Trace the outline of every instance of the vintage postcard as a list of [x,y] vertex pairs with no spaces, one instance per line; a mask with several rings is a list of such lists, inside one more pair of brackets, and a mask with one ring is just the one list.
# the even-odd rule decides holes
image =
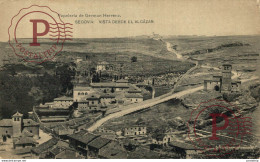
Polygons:
[[0,0],[0,13],[1,17],[0,32],[0,159],[7,159],[252,159],[259,159],[260,155],[260,105],[259,59],[260,45],[260,0],[94,0]]

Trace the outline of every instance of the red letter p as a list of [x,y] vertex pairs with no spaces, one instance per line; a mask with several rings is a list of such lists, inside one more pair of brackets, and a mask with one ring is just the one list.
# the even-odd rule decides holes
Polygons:
[[[33,23],[33,43],[30,43],[30,46],[40,46],[40,43],[37,43],[37,36],[42,36],[46,35],[49,31],[49,24],[46,20],[38,19],[33,19],[35,20],[31,20],[29,21]],[[45,29],[44,32],[40,33],[37,32],[37,23],[42,23],[45,25]]]
[[[219,139],[216,135],[217,130],[221,130],[225,129],[228,125],[228,116],[224,114],[214,113],[209,115],[212,116],[212,137],[210,137],[210,140],[217,140]],[[224,118],[225,122],[224,126],[220,127],[217,127],[216,123],[216,119],[217,117],[221,117]]]

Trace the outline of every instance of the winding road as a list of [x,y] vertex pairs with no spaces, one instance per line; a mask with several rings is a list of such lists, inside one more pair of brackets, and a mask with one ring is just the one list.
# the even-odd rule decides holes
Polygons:
[[[89,132],[93,132],[94,131],[99,127],[109,120],[117,118],[133,112],[148,108],[153,106],[164,102],[174,98],[178,98],[183,96],[189,94],[196,92],[203,89],[205,87],[201,86],[194,88],[185,90],[175,93],[174,94],[174,89],[176,88],[178,84],[176,84],[173,89],[169,93],[156,97],[152,99],[146,100],[142,102],[137,103],[125,106],[122,110],[108,115],[101,119],[97,121],[90,127],[88,129]],[[172,46],[169,42],[165,42],[168,50],[169,51],[176,55],[178,59],[183,60],[183,56],[173,49],[172,50]],[[198,64],[196,64],[196,66],[187,71],[178,81],[178,83],[179,83],[182,78],[189,74],[198,67]],[[258,79],[258,77],[252,77],[252,78],[245,80],[240,80],[243,82]],[[217,70],[219,70],[219,68],[211,67],[207,66],[203,66],[201,67],[208,68],[213,68]],[[233,75],[232,78],[233,79],[237,78],[239,76],[237,75]],[[236,72],[232,71],[233,74],[237,74]]]

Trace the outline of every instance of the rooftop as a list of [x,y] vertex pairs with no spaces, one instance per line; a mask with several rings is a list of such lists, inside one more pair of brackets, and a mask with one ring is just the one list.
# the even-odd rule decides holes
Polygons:
[[129,159],[158,159],[160,158],[160,154],[154,151],[152,151],[147,148],[145,148],[141,146],[139,146],[134,152],[130,152],[128,158]]
[[122,79],[120,79],[115,82],[117,83],[128,83],[128,80]]
[[16,117],[22,117],[24,115],[22,114],[17,111],[13,116]]
[[56,156],[56,159],[77,159],[80,157],[76,156],[76,152],[71,150],[66,149],[62,151]]
[[89,91],[93,88],[89,87],[83,86],[78,86],[74,88],[73,87],[73,91]]
[[129,85],[127,85],[123,83],[108,82],[105,82],[101,83],[91,83],[91,86],[97,88],[114,88],[112,87],[117,88],[129,88]]
[[99,136],[93,135],[95,134],[87,133],[85,134],[84,130],[83,132],[80,132],[75,134],[69,135],[69,137],[76,140],[81,142],[85,144],[87,144],[97,138]]
[[152,137],[153,138],[159,141],[162,141],[163,139],[166,135],[164,134],[153,134]]
[[[39,126],[39,124],[31,119],[23,119],[23,125],[24,127],[33,126]],[[12,127],[13,123],[12,124],[12,119],[4,119],[0,120],[0,126],[5,127]]]
[[64,96],[56,98],[55,97],[54,101],[73,101],[73,98],[71,97]]
[[127,157],[127,152],[125,151],[121,148],[119,143],[114,141],[111,142],[102,148],[101,149],[99,153],[99,155],[102,157],[100,158],[115,159],[126,159]]
[[17,144],[15,145],[29,144],[37,144],[38,142],[32,137],[22,137],[13,143]]
[[136,94],[129,93],[125,94],[125,97],[128,98],[142,98],[144,97],[140,94]]
[[12,119],[4,119],[0,120],[0,126],[3,127],[12,127]]
[[34,148],[32,148],[32,152],[37,153],[35,154],[39,154],[51,148],[58,143],[59,140],[55,138],[53,138],[45,142]]
[[100,97],[101,98],[115,98],[116,95],[112,93],[102,93]]
[[88,146],[89,146],[99,149],[108,144],[111,140],[105,138],[99,137],[95,139],[88,144]]

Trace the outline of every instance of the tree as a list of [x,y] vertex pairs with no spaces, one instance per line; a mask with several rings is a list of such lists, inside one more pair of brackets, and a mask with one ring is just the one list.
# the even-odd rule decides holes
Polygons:
[[137,58],[138,57],[134,56],[132,57],[131,58],[132,63],[133,62],[137,62]]

